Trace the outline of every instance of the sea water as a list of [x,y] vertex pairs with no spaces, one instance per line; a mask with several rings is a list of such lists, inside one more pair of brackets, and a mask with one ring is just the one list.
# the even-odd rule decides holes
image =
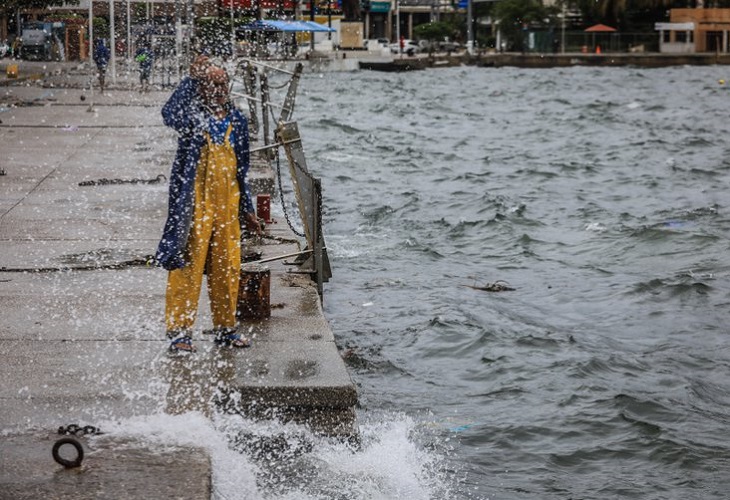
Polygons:
[[[730,88],[719,83],[730,69],[717,67],[516,69],[446,68],[399,74],[369,72],[305,74],[295,112],[312,174],[322,178],[325,204],[324,231],[334,276],[325,289],[324,307],[341,353],[358,388],[360,447],[312,435],[302,427],[274,422],[255,422],[228,415],[158,415],[100,424],[109,435],[134,437],[158,446],[204,446],[212,455],[216,499],[556,499],[579,498],[702,499],[727,498],[729,458],[730,351],[726,325],[730,303],[728,113]],[[492,293],[484,289],[499,280],[515,290]]]
[[[440,484],[422,491],[421,498],[559,499],[574,498],[727,498],[730,449],[726,436],[730,414],[730,344],[727,327],[730,302],[730,143],[728,114],[730,95],[727,67],[498,69],[463,67],[404,73],[355,72],[306,76],[296,112],[311,170],[323,179],[326,240],[335,275],[326,289],[324,308],[360,393],[361,415],[408,427],[409,444],[423,451]],[[516,290],[494,293],[477,289],[502,279]],[[390,469],[405,483],[419,478],[416,469]]]

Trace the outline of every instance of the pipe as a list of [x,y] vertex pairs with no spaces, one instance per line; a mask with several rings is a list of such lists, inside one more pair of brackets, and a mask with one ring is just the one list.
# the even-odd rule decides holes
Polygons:
[[312,253],[312,250],[304,250],[304,251],[287,254],[268,258],[264,259],[261,259],[257,261],[246,263],[249,264],[258,264],[276,261],[291,257],[293,257],[302,255],[306,255]]

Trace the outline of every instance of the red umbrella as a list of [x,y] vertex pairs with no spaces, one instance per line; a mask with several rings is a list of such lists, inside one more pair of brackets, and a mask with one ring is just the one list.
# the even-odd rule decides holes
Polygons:
[[595,25],[590,27],[584,30],[586,32],[614,32],[618,31],[616,29],[606,25],[602,24],[597,24]]
[[[583,31],[592,33],[592,44],[595,48],[596,45],[595,40],[595,33],[609,33],[616,32],[616,29],[606,25],[602,24],[597,24],[590,27]],[[598,53],[601,51],[596,48],[596,52]]]

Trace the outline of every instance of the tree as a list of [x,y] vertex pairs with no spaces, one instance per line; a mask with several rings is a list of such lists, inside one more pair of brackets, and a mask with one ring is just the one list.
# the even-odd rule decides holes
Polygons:
[[444,41],[445,37],[453,38],[458,31],[451,23],[440,21],[436,21],[416,26],[413,31],[416,38],[421,39],[429,40],[429,52],[430,54],[433,50],[436,41]]
[[506,39],[511,41],[512,45],[516,50],[520,50],[524,49],[525,39],[525,33],[528,27],[533,26],[540,26],[546,23],[550,24],[550,19],[555,13],[553,8],[547,8],[538,0],[503,0],[494,6],[494,18],[499,21],[502,34]]
[[16,15],[19,10],[26,9],[45,9],[49,7],[65,5],[63,4],[77,5],[80,0],[68,0],[64,2],[64,0],[0,0],[0,36],[5,36],[7,33],[8,21]]
[[[654,32],[653,27],[655,22],[668,20],[668,11],[673,8],[692,8],[697,4],[696,0],[564,0],[568,8],[577,8],[581,13],[585,27],[598,23],[603,23],[621,30]],[[730,7],[730,0],[712,0],[712,5],[716,7]],[[706,5],[710,3],[706,0]]]
[[20,9],[43,9],[56,6],[63,6],[64,4],[77,5],[79,4],[79,0],[3,0],[0,3],[0,10],[7,12],[15,12]]

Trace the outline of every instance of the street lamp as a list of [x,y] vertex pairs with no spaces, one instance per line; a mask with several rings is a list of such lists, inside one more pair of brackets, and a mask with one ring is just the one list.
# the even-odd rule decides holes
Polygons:
[[473,29],[472,14],[472,0],[467,0],[467,52],[469,55],[473,55],[474,39]]
[[231,34],[231,57],[233,57],[235,42],[235,32],[234,17],[234,13],[233,0],[229,0],[230,4],[230,12]]
[[565,34],[566,20],[565,3],[564,1],[562,5],[561,20],[561,53],[565,55]]
[[403,49],[400,44],[400,15],[399,0],[396,0],[396,42],[398,47],[398,51],[401,58],[402,58],[402,51]]
[[110,62],[111,66],[111,72],[112,82],[116,84],[116,59],[115,26],[115,16],[114,9],[115,1],[113,0],[109,0],[110,8],[110,31],[111,49],[110,47],[111,54],[111,58]]
[[88,57],[91,64],[93,53],[93,0],[89,0],[88,24],[89,26],[88,30],[89,42],[89,50]]
[[94,77],[94,73],[93,50],[94,46],[93,31],[93,0],[89,0],[89,11],[88,15],[89,33],[88,32],[89,40],[89,49],[88,57],[91,74],[89,82],[90,101],[88,110],[86,111],[90,112],[93,110],[94,90],[93,91],[94,83],[93,81]]
[[131,65],[131,10],[130,1],[132,0],[127,0],[127,38],[126,49],[127,61],[128,69]]

